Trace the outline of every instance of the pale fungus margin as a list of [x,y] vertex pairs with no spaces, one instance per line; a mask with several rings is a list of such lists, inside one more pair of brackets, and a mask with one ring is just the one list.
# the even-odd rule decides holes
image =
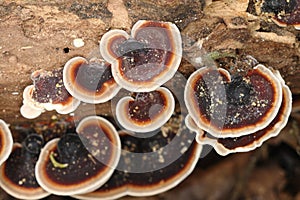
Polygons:
[[119,100],[116,106],[116,117],[121,126],[130,131],[139,132],[149,132],[158,129],[167,122],[173,113],[175,108],[175,101],[173,96],[171,92],[167,88],[163,87],[159,87],[159,88],[151,92],[137,93],[135,98],[128,96],[123,98]]
[[55,110],[61,114],[67,114],[73,112],[80,105],[80,101],[69,94],[65,88],[63,84],[62,75],[62,69],[55,69],[54,71],[50,71],[40,70],[34,71],[31,75],[31,79],[33,80],[33,84],[26,87],[23,92],[23,104],[20,109],[20,112],[22,116],[29,119],[33,119],[37,117],[41,114],[46,111],[50,111]]
[[230,153],[243,152],[247,152],[255,149],[263,144],[267,140],[278,135],[282,129],[286,126],[292,107],[292,94],[289,88],[285,83],[280,74],[278,70],[270,70],[274,74],[274,78],[281,83],[280,88],[282,91],[282,100],[279,104],[279,111],[275,112],[275,116],[270,123],[268,123],[266,127],[255,130],[247,134],[243,134],[234,136],[214,135],[211,132],[201,128],[198,125],[191,116],[192,115],[187,115],[185,122],[188,128],[193,131],[197,133],[196,139],[199,144],[206,145],[211,145],[219,155],[225,156]]
[[65,63],[63,71],[63,82],[65,87],[70,94],[77,99],[83,102],[90,103],[94,104],[107,102],[115,96],[121,88],[115,81],[112,76],[111,71],[111,65],[105,61],[101,59],[92,59],[89,61],[82,57],[74,57]]
[[104,59],[111,63],[112,67],[112,74],[117,83],[124,88],[133,92],[147,92],[155,90],[173,77],[177,70],[180,64],[182,55],[182,42],[180,33],[176,25],[169,22],[163,22],[143,20],[140,20],[133,25],[130,37],[125,31],[119,30],[111,30],[104,34],[100,41],[100,52]]
[[[203,145],[211,145],[217,153],[223,156],[232,153],[250,151],[260,146],[267,140],[278,135],[287,122],[291,112],[292,96],[291,92],[278,71],[271,70],[259,63],[244,76],[234,76],[226,70],[203,67],[197,70],[189,77],[184,90],[184,99],[188,112],[182,133],[171,133],[182,139],[178,145],[181,149],[176,148],[169,152],[163,150],[151,149],[159,156],[154,158],[143,157],[144,164],[160,164],[165,161],[163,156],[179,153],[181,157],[157,171],[152,171],[142,174],[137,174],[130,171],[133,166],[141,164],[122,150],[123,145],[134,152],[148,153],[144,148],[146,139],[136,138],[132,139],[135,135],[122,130],[118,132],[111,122],[99,116],[90,116],[81,120],[73,133],[65,133],[62,137],[53,139],[43,147],[37,145],[37,152],[19,143],[12,144],[12,140],[8,139],[8,144],[2,145],[2,137],[4,130],[11,136],[9,129],[0,120],[1,144],[10,154],[0,155],[0,185],[8,194],[21,199],[38,199],[52,194],[66,196],[66,195],[81,199],[115,199],[126,195],[137,196],[149,196],[159,194],[175,187],[191,173],[199,160]],[[173,136],[169,138],[169,133],[164,132],[162,127],[171,117],[175,108],[175,100],[169,89],[161,86],[174,77],[180,65],[182,56],[182,41],[180,32],[176,25],[170,22],[139,20],[133,25],[130,35],[121,29],[110,30],[102,36],[99,46],[102,59],[93,58],[89,60],[83,57],[74,57],[67,61],[63,68],[52,71],[38,70],[32,73],[33,84],[26,87],[23,93],[23,104],[20,110],[23,117],[30,119],[36,118],[44,112],[54,110],[61,114],[67,114],[76,110],[81,101],[94,104],[106,102],[114,98],[121,88],[131,91],[133,97],[127,96],[120,99],[116,106],[116,119],[123,128],[138,133],[143,133],[157,130],[167,142],[172,142]],[[31,165],[35,171],[29,174],[34,181],[28,183],[26,178],[11,181],[9,169],[15,161],[15,157],[23,157],[24,152],[37,157]],[[84,45],[83,40],[74,40],[74,46],[79,48]],[[118,166],[123,164],[123,171],[118,170]],[[291,24],[298,30],[298,24]]]
[[8,124],[7,126],[6,122],[0,119],[0,165],[7,160],[12,150],[13,146],[13,141],[12,134],[10,130]]
[[91,116],[83,119],[78,125],[76,130],[77,134],[73,133],[66,133],[63,137],[53,139],[46,144],[42,150],[36,165],[35,172],[38,183],[47,191],[53,194],[66,196],[67,195],[76,195],[93,191],[108,181],[117,166],[121,153],[121,143],[117,132],[110,122],[101,117]]
[[185,90],[184,98],[189,114],[196,123],[198,127],[216,137],[236,137],[249,134],[264,128],[274,119],[280,107],[282,100],[282,89],[281,84],[272,71],[262,65],[258,65],[251,69],[245,77],[237,76],[228,80],[228,76],[223,73],[224,70],[205,67],[194,72],[188,79]]
[[261,8],[260,8],[263,13],[267,13],[272,16],[271,17],[272,21],[276,24],[281,27],[294,26],[295,30],[300,30],[300,2],[297,0],[291,0],[274,2],[265,0],[261,1]]
[[[122,143],[122,154],[118,166],[109,181],[95,191],[89,193],[72,196],[78,199],[94,200],[99,199],[108,200],[117,199],[126,196],[145,197],[159,194],[169,190],[175,187],[188,177],[194,169],[200,157],[202,150],[202,145],[197,143],[195,140],[195,135],[192,133],[183,125],[178,132],[168,131],[161,130],[158,134],[145,140],[144,138],[134,138],[131,133],[123,130],[119,131]],[[155,166],[160,165],[164,165],[164,167],[156,169],[137,172],[133,171],[132,168],[144,168],[145,165],[150,165]],[[163,163],[176,154],[178,149],[181,156],[169,164]],[[142,152],[144,156],[140,159],[134,154]],[[143,141],[146,142],[144,146],[136,145]],[[156,143],[153,141],[157,141],[157,145],[153,146],[151,144]],[[161,159],[157,159],[157,156],[161,157]],[[163,146],[166,141],[166,146]]]
[[35,134],[31,134],[33,135],[28,135],[22,143],[13,143],[13,149],[9,157],[0,167],[0,185],[2,189],[12,196],[19,199],[27,199],[29,200],[40,199],[50,195],[51,194],[46,191],[37,183],[34,170],[36,163],[38,157],[42,146],[42,138]]

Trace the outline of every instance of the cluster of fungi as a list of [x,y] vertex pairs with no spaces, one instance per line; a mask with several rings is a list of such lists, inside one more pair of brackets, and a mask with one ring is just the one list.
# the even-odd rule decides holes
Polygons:
[[[244,75],[232,75],[224,69],[211,67],[203,67],[195,71],[186,81],[182,98],[188,114],[181,113],[181,118],[174,118],[175,107],[178,102],[166,83],[174,77],[181,62],[182,52],[181,36],[177,26],[169,22],[163,22],[140,20],[133,27],[130,35],[122,30],[111,30],[104,34],[100,42],[101,58],[88,59],[81,57],[75,57],[66,62],[64,67],[50,72],[41,70],[32,73],[33,85],[26,87],[23,94],[23,104],[20,111],[25,118],[32,119],[49,110],[55,110],[59,113],[66,114],[74,112],[82,102],[89,104],[98,104],[110,101],[122,90],[126,90],[128,95],[119,99],[116,105],[115,114],[119,129],[111,121],[100,116],[86,116],[79,119],[75,130],[64,134],[58,138],[54,138],[47,141],[39,134],[29,134],[22,143],[13,143],[11,132],[5,122],[0,121],[0,185],[8,194],[21,199],[39,199],[51,194],[72,196],[78,199],[115,199],[125,195],[140,196],[154,195],[173,188],[186,178],[193,170],[200,157],[203,145],[209,144],[221,155],[252,150],[268,139],[277,135],[286,124],[291,110],[291,93],[278,72],[261,65],[256,66]],[[173,120],[177,126],[172,130],[163,126]]]

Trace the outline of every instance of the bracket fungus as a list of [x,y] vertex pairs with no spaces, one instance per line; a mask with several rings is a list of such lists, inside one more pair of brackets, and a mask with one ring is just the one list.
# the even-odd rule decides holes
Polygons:
[[13,145],[13,140],[11,132],[8,126],[4,121],[0,119],[0,165],[8,158],[10,153],[11,153]]
[[23,104],[20,110],[22,116],[26,118],[31,119],[38,117],[40,114],[46,110],[50,111],[55,110],[61,114],[67,114],[72,112],[80,105],[80,101],[75,98],[68,93],[63,84],[63,69],[57,69],[51,72],[43,70],[38,70],[32,73],[31,78],[33,80],[34,84],[26,87],[23,93]]
[[116,109],[116,116],[118,121],[125,129],[136,132],[148,132],[153,131],[159,128],[169,120],[174,111],[175,105],[175,101],[173,95],[166,87],[160,87],[156,90],[151,92],[141,92],[136,94],[135,98],[129,97],[124,97],[117,102]]
[[40,199],[50,195],[50,194],[40,187],[40,186],[36,180],[35,173],[35,166],[41,149],[43,144],[43,138],[36,134],[29,134],[26,138],[22,143],[14,143],[12,152],[9,157],[0,167],[0,185],[7,193],[16,198],[21,199]]
[[216,69],[205,67],[194,72],[189,78],[186,85],[184,97],[187,108],[190,115],[198,127],[216,137],[236,137],[249,134],[262,129],[269,125],[278,113],[282,100],[282,87],[280,82],[271,70],[262,65],[257,65],[244,76],[236,76],[230,77],[228,72],[223,69]]
[[278,26],[285,27],[288,25],[291,25],[295,27],[295,29],[300,30],[300,1],[298,0],[280,0],[282,1],[274,0],[264,0],[262,4],[262,8],[261,8],[263,12],[272,13],[275,15],[271,18]]
[[180,33],[176,25],[169,22],[160,22],[143,20],[139,20],[132,28],[130,37],[125,31],[119,30],[111,30],[104,34],[100,42],[100,52],[104,59],[111,63],[112,67],[112,74],[116,82],[125,89],[135,92],[147,92],[155,90],[173,77],[179,66],[182,54],[182,42]]
[[[188,115],[185,120],[187,127],[197,133],[196,139],[198,143],[205,145],[206,144],[213,146],[217,153],[224,156],[230,153],[240,152],[244,152],[252,150],[262,145],[262,143],[270,138],[278,135],[280,131],[284,128],[287,123],[292,107],[292,95],[290,90],[282,78],[278,71],[274,71],[273,73],[276,80],[280,82],[280,88],[278,88],[282,90],[282,100],[279,104],[279,109],[276,113],[275,117],[272,117],[271,122],[267,124],[267,126],[258,130],[252,129],[252,132],[246,134],[234,134],[237,136],[212,135],[211,130],[202,130],[195,122],[191,115]],[[258,113],[257,118],[261,117]],[[262,87],[261,83],[259,87]]]
[[164,192],[173,188],[183,181],[193,170],[200,156],[202,149],[202,145],[197,144],[195,140],[195,135],[188,130],[184,125],[179,130],[163,129],[155,135],[148,138],[135,138],[132,134],[125,131],[119,131],[122,144],[122,155],[119,163],[114,173],[107,183],[93,192],[74,196],[75,198],[82,199],[116,199],[128,195],[141,197],[155,195]]
[[78,134],[70,133],[66,133],[63,137],[54,139],[48,142],[42,150],[35,169],[37,180],[42,187],[48,192],[59,195],[72,195],[90,192],[96,189],[105,183],[111,176],[120,158],[121,145],[119,137],[114,127],[106,120],[100,117],[94,116],[83,118],[76,130]]
[[121,87],[117,84],[112,76],[111,69],[111,65],[103,60],[98,59],[94,59],[89,61],[82,57],[74,57],[67,62],[64,67],[63,72],[63,80],[65,87],[70,94],[77,99],[83,102],[96,104],[105,102],[113,98],[117,94]]

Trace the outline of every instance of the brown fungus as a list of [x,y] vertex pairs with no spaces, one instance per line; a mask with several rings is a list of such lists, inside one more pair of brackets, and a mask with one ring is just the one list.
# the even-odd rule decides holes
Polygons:
[[0,119],[0,165],[8,158],[10,153],[11,153],[13,145],[13,140],[11,132],[8,126],[4,121]]
[[61,114],[67,114],[72,112],[80,105],[80,101],[70,95],[64,86],[63,81],[63,69],[56,69],[58,70],[51,71],[39,70],[32,73],[31,78],[33,80],[34,84],[26,87],[23,93],[23,104],[20,110],[23,117],[30,119],[38,117],[40,114],[46,110],[48,111],[55,110]]
[[184,125],[179,130],[171,129],[166,130],[162,129],[158,134],[147,138],[138,138],[131,135],[133,134],[123,131],[119,132],[122,144],[122,154],[120,161],[116,170],[108,182],[94,192],[74,196],[79,199],[116,199],[126,195],[135,196],[149,196],[158,194],[174,188],[184,180],[193,170],[200,156],[202,149],[202,145],[200,145],[194,140],[195,135],[188,130]]
[[300,1],[298,0],[264,0],[261,8],[263,12],[269,13],[273,13],[273,15],[272,19],[278,26],[285,27],[289,25],[295,26],[294,27],[298,30],[300,30]]
[[82,57],[74,57],[67,62],[64,67],[63,74],[63,79],[64,85],[69,93],[74,97],[78,99],[83,102],[91,103],[95,104],[105,102],[113,98],[118,92],[120,88],[112,76],[111,69],[111,65],[103,60],[98,59],[94,59],[89,61]]
[[257,65],[254,69],[249,71],[245,76],[234,76],[230,78],[224,69],[216,69],[204,67],[193,73],[188,79],[185,90],[185,102],[190,115],[200,129],[201,128],[215,137],[237,137],[255,132],[268,126],[278,113],[282,100],[282,87],[280,82],[271,70],[262,65]]
[[35,166],[41,149],[43,145],[43,139],[39,135],[35,134],[29,134],[26,138],[22,143],[14,143],[12,152],[7,160],[1,165],[0,170],[0,185],[7,193],[16,198],[21,199],[40,199],[50,195],[50,194],[40,187],[36,179],[35,174]]
[[69,133],[65,134],[61,139],[57,138],[52,140],[46,144],[41,153],[35,169],[36,176],[39,183],[45,190],[51,193],[59,195],[71,195],[80,194],[93,191],[105,183],[111,176],[120,158],[121,145],[119,137],[117,132],[110,122],[100,117],[94,116],[83,118],[83,120],[78,124],[76,131],[79,134]]
[[292,95],[290,90],[282,78],[279,72],[275,70],[274,74],[280,82],[282,86],[282,92],[283,96],[281,105],[279,110],[276,116],[270,123],[267,127],[252,133],[245,135],[234,137],[222,137],[221,135],[218,137],[213,136],[207,132],[204,131],[198,127],[192,118],[188,115],[185,120],[187,127],[191,130],[196,132],[197,134],[196,138],[197,142],[203,145],[207,144],[213,146],[217,153],[224,156],[230,153],[241,152],[245,152],[250,151],[262,145],[262,143],[270,138],[278,135],[283,128],[287,123],[292,107]]
[[167,88],[161,87],[156,90],[151,92],[141,92],[136,94],[135,98],[129,97],[124,97],[118,101],[116,108],[116,116],[119,123],[126,129],[131,131],[140,132],[149,132],[157,129],[167,122],[173,113],[174,112],[175,104],[174,98],[171,92]]
[[117,83],[124,88],[130,91],[137,92],[148,92],[154,90],[172,78],[178,69],[181,60],[182,52],[181,35],[176,25],[169,22],[159,22],[143,20],[139,20],[132,28],[130,37],[125,31],[119,30],[111,30],[104,34],[100,42],[100,51],[103,58],[112,64],[112,74]]

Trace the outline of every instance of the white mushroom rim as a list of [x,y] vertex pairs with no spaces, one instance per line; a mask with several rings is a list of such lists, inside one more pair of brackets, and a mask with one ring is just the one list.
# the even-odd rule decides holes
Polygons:
[[[105,61],[95,60],[89,61],[82,57],[75,57],[66,62],[63,71],[63,82],[65,87],[70,94],[77,99],[83,102],[90,103],[94,104],[107,102],[111,99],[117,94],[121,87],[112,79],[114,78],[104,77],[109,79],[104,81],[100,79],[104,76],[108,76],[106,71],[107,66]],[[90,79],[86,76],[92,76]],[[111,70],[109,70],[109,74],[111,74]],[[102,83],[99,88],[100,81]],[[84,80],[83,77],[87,77]]]
[[[153,131],[159,128],[165,124],[169,120],[173,113],[175,108],[175,102],[174,98],[172,94],[166,87],[161,87],[156,90],[148,93],[150,99],[147,103],[147,97],[141,97],[145,99],[144,100],[143,105],[139,106],[138,103],[132,109],[131,103],[135,103],[135,99],[131,97],[124,97],[117,102],[116,109],[116,117],[121,126],[130,131],[139,132],[148,132]],[[141,119],[134,119],[134,114],[139,112],[140,108],[148,105],[152,106],[146,112],[148,112],[144,118],[146,118],[145,120]],[[151,101],[154,97],[154,95],[150,95],[154,92],[158,92],[161,96],[158,98],[162,98],[163,105],[157,104],[151,105]]]
[[33,119],[37,117],[43,113],[43,112],[48,111],[56,110],[57,113],[62,114],[68,114],[76,110],[79,105],[80,105],[80,101],[77,99],[71,96],[72,100],[70,102],[64,105],[62,104],[44,103],[40,103],[36,101],[32,98],[33,91],[34,89],[34,85],[29,85],[24,89],[23,94],[23,104],[20,109],[20,112],[22,116],[28,119]]
[[[194,87],[199,79],[209,71],[210,69],[206,67],[201,68],[193,73],[189,78],[186,85],[185,91],[184,98],[189,114],[195,122],[199,128],[204,130],[212,135],[216,137],[236,137],[249,134],[255,132],[264,128],[274,119],[278,112],[282,101],[282,87],[280,82],[274,73],[269,69],[262,65],[257,65],[253,70],[253,72],[264,75],[262,77],[264,81],[269,83],[269,87],[272,87],[272,102],[268,104],[269,108],[268,112],[263,115],[259,115],[258,122],[247,125],[238,125],[236,129],[230,128],[219,128],[213,125],[212,126],[212,122],[207,120],[207,117],[203,117],[208,114],[201,113],[196,102],[192,99],[196,99],[195,94]],[[225,124],[226,118],[225,118],[227,111],[223,112],[224,116],[222,119]],[[222,73],[222,76],[227,78],[227,75]],[[211,91],[207,91],[215,93],[222,91]],[[219,104],[223,104],[221,100]],[[260,86],[253,86],[258,88]],[[250,103],[249,107],[253,105]],[[218,70],[217,68],[212,70]],[[227,94],[223,92],[225,96]],[[246,115],[248,114],[244,113]]]
[[[125,31],[119,30],[111,30],[104,34],[100,42],[100,51],[103,58],[112,64],[112,74],[117,83],[124,88],[133,92],[147,92],[155,90],[173,77],[177,70],[180,64],[182,55],[182,42],[180,33],[176,25],[169,22],[157,22],[144,20],[140,20],[133,26],[130,37]],[[143,54],[145,58],[132,54],[131,55],[130,60],[126,53],[117,53],[118,49],[118,45],[125,45],[129,41],[133,41],[139,45],[128,45],[129,51],[126,52],[143,51],[145,48],[148,53]],[[128,62],[126,60],[136,67],[130,67],[130,70],[123,66],[123,61]],[[159,63],[155,63],[155,60],[160,60]],[[138,64],[137,58],[141,62]],[[144,36],[140,36],[143,34],[147,34]],[[155,39],[158,41],[150,41]]]
[[0,119],[0,165],[6,160],[7,160],[12,150],[13,146],[13,141],[12,134],[8,126],[5,121],[4,121]]
[[[101,166],[97,172],[89,178],[86,178],[82,181],[77,179],[77,182],[69,184],[68,185],[59,183],[54,180],[50,178],[48,172],[46,172],[47,163],[51,162],[51,155],[55,150],[60,139],[58,138],[52,140],[47,143],[44,147],[41,152],[35,168],[36,178],[41,187],[47,191],[53,194],[66,196],[67,195],[72,195],[81,194],[85,193],[90,192],[98,188],[106,182],[110,178],[114,171],[118,163],[120,157],[121,147],[121,143],[118,135],[116,130],[108,121],[101,117],[94,116],[90,116],[83,119],[79,124],[77,130],[79,133],[81,130],[87,124],[91,123],[100,124],[110,129],[111,133],[110,137],[112,137],[114,143],[111,144],[113,152],[110,156],[114,156],[109,159],[109,163],[104,163],[108,165]],[[67,169],[70,165],[60,165],[64,168],[59,170]],[[96,163],[96,158],[86,158],[91,160],[91,162]],[[76,174],[69,174],[73,177],[76,177]],[[85,169],[78,166],[79,169]],[[90,176],[88,173],[86,176]]]
[[[247,152],[253,150],[258,147],[259,147],[267,140],[278,135],[282,129],[286,126],[292,107],[292,94],[290,90],[282,78],[279,72],[275,71],[274,73],[280,81],[282,85],[283,93],[283,99],[282,104],[279,111],[277,115],[271,123],[266,128],[262,129],[257,132],[252,133],[248,135],[240,136],[243,137],[247,137],[249,141],[244,145],[238,145],[239,141],[238,142],[239,138],[218,138],[207,135],[203,130],[198,127],[190,115],[187,115],[185,122],[186,126],[192,131],[197,133],[196,139],[199,144],[206,145],[211,145],[219,155],[225,156],[230,153],[243,152]],[[227,148],[219,139],[223,140],[224,139],[230,139],[233,143],[237,143],[236,147]],[[255,135],[254,134],[258,134],[260,135]],[[254,135],[252,138],[252,134]]]
[[[0,167],[0,186],[6,192],[10,195],[16,198],[21,199],[31,200],[36,199],[40,199],[46,197],[50,195],[50,193],[46,192],[43,188],[39,187],[35,188],[31,188],[23,187],[22,184],[18,185],[17,183],[14,183],[6,177],[4,173],[5,169],[5,163],[3,163]],[[19,143],[14,143],[13,146],[13,151],[18,148],[22,148],[22,145]]]
[[[123,185],[115,190],[112,191],[108,190],[103,192],[97,193],[97,191],[85,194],[77,195],[72,196],[78,199],[93,200],[101,199],[102,200],[111,200],[120,198],[129,195],[129,196],[142,197],[151,196],[159,194],[167,191],[177,186],[191,174],[196,166],[201,154],[203,146],[195,142],[193,149],[194,149],[192,154],[187,165],[185,165],[179,173],[175,176],[170,179],[163,180],[156,185],[149,186],[145,185],[145,189],[143,186],[138,187],[135,185],[130,183]],[[119,131],[121,135],[122,131]]]

